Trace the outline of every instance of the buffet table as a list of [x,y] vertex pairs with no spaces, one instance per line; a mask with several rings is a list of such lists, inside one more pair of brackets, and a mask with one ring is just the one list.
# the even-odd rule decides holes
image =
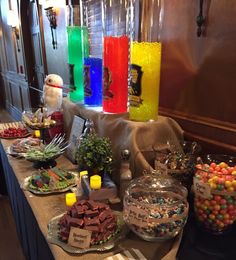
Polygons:
[[[7,189],[16,223],[18,233],[23,249],[24,253],[28,259],[85,259],[104,259],[117,253],[134,248],[139,249],[144,256],[148,259],[170,259],[174,259],[177,252],[180,240],[180,237],[166,242],[158,243],[145,242],[132,233],[130,232],[125,239],[124,239],[110,251],[102,253],[89,253],[82,255],[73,255],[66,252],[57,245],[49,244],[46,239],[48,230],[47,227],[49,221],[54,217],[66,211],[65,198],[65,193],[60,194],[46,195],[41,196],[35,195],[28,191],[22,190],[20,186],[26,176],[31,175],[34,170],[32,167],[32,163],[25,160],[11,157],[6,154],[6,148],[14,141],[10,140],[3,140],[2,138],[0,146],[1,163],[5,177]],[[57,166],[71,170],[75,170],[75,166],[68,160],[62,156],[57,159]]]

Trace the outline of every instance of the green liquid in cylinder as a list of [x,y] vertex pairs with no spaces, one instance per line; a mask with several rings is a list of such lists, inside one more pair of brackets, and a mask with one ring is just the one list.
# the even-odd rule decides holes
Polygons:
[[74,91],[70,92],[70,100],[74,102],[83,102],[84,98],[83,75],[83,61],[84,57],[87,57],[89,53],[88,34],[88,30],[86,27],[72,26],[68,26],[67,28],[68,40],[68,63],[74,65],[73,78],[74,76],[74,86],[70,86],[76,88]]

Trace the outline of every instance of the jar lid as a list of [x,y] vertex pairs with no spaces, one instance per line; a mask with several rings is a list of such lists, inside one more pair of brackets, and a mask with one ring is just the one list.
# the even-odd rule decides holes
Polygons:
[[142,189],[142,191],[153,192],[160,193],[167,192],[176,194],[186,200],[188,193],[187,189],[183,186],[182,187],[181,183],[172,178],[166,177],[168,176],[164,176],[156,175],[158,176],[152,175],[145,175],[143,176],[135,179],[131,181],[131,182],[127,189],[127,193],[131,194],[132,192],[138,188]]

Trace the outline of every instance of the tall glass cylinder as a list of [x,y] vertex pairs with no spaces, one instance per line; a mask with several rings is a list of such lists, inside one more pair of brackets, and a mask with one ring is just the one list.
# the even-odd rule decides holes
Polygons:
[[122,113],[127,112],[128,90],[128,68],[129,46],[129,32],[130,18],[129,14],[130,2],[129,0],[103,0],[104,22],[104,30],[103,71],[103,111],[111,113]]
[[156,120],[158,114],[159,92],[160,77],[161,55],[161,44],[159,41],[163,15],[163,0],[143,0],[141,1],[133,0],[133,5],[132,14],[134,15],[135,25],[132,31],[130,76],[129,89],[129,111],[130,119],[138,121]]
[[90,1],[86,0],[83,5],[83,17],[84,23],[88,29],[89,43],[89,51],[88,56],[84,56],[84,104],[88,106],[102,106],[102,47],[103,39],[102,16],[102,5],[101,1],[97,1],[93,0]]
[[84,56],[88,56],[88,30],[86,26],[84,26],[82,16],[82,1],[80,1],[75,5],[69,4],[68,9],[68,24],[67,28],[68,40],[68,61],[70,73],[70,87],[71,91],[69,95],[71,101],[75,102],[84,103],[84,98],[83,75],[84,71],[83,66]]

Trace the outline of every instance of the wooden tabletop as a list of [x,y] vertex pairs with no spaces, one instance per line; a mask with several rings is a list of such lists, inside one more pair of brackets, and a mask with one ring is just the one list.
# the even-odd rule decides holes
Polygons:
[[[131,231],[126,237],[126,238],[121,241],[110,251],[100,253],[88,253],[80,255],[73,255],[66,252],[58,246],[49,243],[49,246],[55,259],[88,259],[99,260],[115,254],[119,252],[133,248],[139,249],[146,258],[156,260],[160,259],[168,253],[176,250],[176,244],[180,241],[173,240],[162,242],[147,242],[140,239],[134,234]],[[23,191],[37,221],[40,229],[45,238],[47,238],[48,229],[47,226],[49,222],[53,217],[57,216],[66,211],[65,198],[65,193],[48,195],[36,195],[24,190]],[[31,175],[36,170],[32,167],[32,163],[27,161],[24,159],[18,159],[8,155],[8,159],[11,166],[19,183],[20,186],[25,178]],[[69,170],[76,171],[77,167],[71,163],[68,159],[62,156],[57,159],[57,166]],[[1,142],[5,150],[10,146],[13,140],[9,140],[1,139]],[[170,258],[168,258],[169,260],[174,259],[172,253]]]

